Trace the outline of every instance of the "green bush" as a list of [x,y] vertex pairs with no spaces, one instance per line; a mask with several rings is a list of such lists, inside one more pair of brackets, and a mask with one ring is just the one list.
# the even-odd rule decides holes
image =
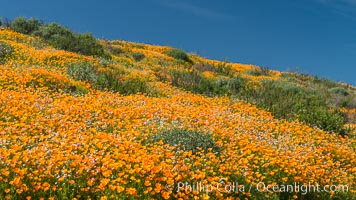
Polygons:
[[203,78],[200,74],[195,71],[187,72],[179,71],[175,70],[171,70],[170,73],[171,78],[171,82],[173,86],[182,87],[187,90],[192,91],[196,91],[200,84]]
[[96,56],[109,57],[104,53],[104,49],[101,44],[99,44],[97,40],[89,33],[85,33],[83,34],[75,34],[74,36],[75,40],[72,43],[72,45],[69,50],[70,51],[76,52],[85,55],[92,55]]
[[247,72],[245,73],[251,75],[256,76],[268,76],[272,75],[270,73],[270,69],[268,68],[262,67],[264,68],[259,68],[252,70],[245,71]]
[[200,149],[207,153],[211,149],[213,153],[220,154],[220,147],[216,145],[212,135],[211,134],[202,132],[195,130],[194,131],[182,129],[174,129],[172,130],[165,130],[161,132],[155,134],[144,140],[143,144],[150,144],[155,143],[161,141],[165,144],[170,144],[168,145],[174,146],[174,150],[177,152],[179,151],[183,151],[187,152],[192,151],[193,154],[196,154]]
[[34,32],[34,35],[41,37],[51,45],[56,48],[74,52],[84,55],[89,55],[105,57],[107,56],[104,51],[104,49],[102,45],[98,43],[98,42],[92,35],[88,33],[80,34],[76,34],[72,32],[68,29],[56,23],[52,23],[47,25],[41,26],[40,29]]
[[38,30],[43,24],[43,22],[38,20],[34,18],[27,19],[23,17],[16,17],[11,23],[11,28],[17,32],[25,34],[32,34],[33,32]]
[[244,88],[246,84],[245,79],[244,80],[241,76],[238,76],[230,78],[225,81],[221,81],[221,79],[217,81],[219,87],[218,88],[220,91],[220,88],[224,88],[228,89],[231,94],[237,94]]
[[222,77],[211,79],[207,78],[203,75],[196,69],[190,71],[170,70],[168,76],[164,76],[159,72],[156,73],[156,76],[162,81],[169,81],[172,85],[177,87],[184,88],[185,90],[209,96],[224,95],[236,95],[240,93],[246,86],[246,81],[241,76],[227,77]]
[[131,54],[133,55],[132,56],[135,61],[138,62],[145,58],[145,55],[143,53],[139,52],[135,52]]
[[192,67],[195,69],[201,72],[207,71],[214,72],[216,71],[215,67],[213,65],[205,63],[198,63],[200,64],[196,64]]
[[97,80],[97,84],[99,85],[100,89],[105,89],[105,88],[115,92],[119,92],[121,94],[127,95],[139,93],[148,93],[149,89],[147,85],[145,80],[140,80],[142,79],[132,77],[128,79],[122,78],[125,72],[110,70],[104,72],[100,72],[100,73]]
[[5,43],[0,42],[0,64],[4,64],[7,57],[8,58],[13,53],[14,49],[12,46]]
[[283,119],[288,119],[292,120],[297,119],[310,125],[315,126],[328,132],[334,132],[344,134],[343,127],[345,123],[344,117],[339,112],[330,112],[327,103],[327,99],[320,92],[310,89],[301,87],[285,81],[264,81],[261,87],[255,90],[250,90],[242,95],[244,99],[258,106],[271,112],[275,117]]
[[350,95],[346,96],[343,100],[342,105],[341,103],[341,107],[345,107],[351,109],[355,109],[356,107],[356,95]]
[[183,50],[179,49],[172,49],[168,50],[164,52],[165,54],[178,60],[182,60],[186,62],[192,63],[192,62],[189,57]]
[[234,71],[233,71],[232,67],[225,62],[221,63],[219,63],[216,68],[217,73],[221,74],[219,75],[228,76],[232,76]]
[[27,20],[23,17],[18,17],[11,22],[11,28],[16,31],[24,34],[28,34],[37,36],[42,38],[48,43],[54,47],[60,49],[77,53],[84,55],[98,56],[107,58],[111,58],[110,55],[105,53],[102,45],[89,33],[79,34],[74,33],[70,30],[56,23],[43,24],[43,22],[33,18]]
[[78,62],[80,63],[75,63],[70,65],[68,68],[67,73],[76,80],[85,81],[86,81],[90,83],[96,83],[98,78],[97,71],[97,67],[94,66],[86,62]]
[[97,89],[103,90],[107,89],[114,92],[118,92],[126,95],[138,93],[138,92],[143,93],[148,93],[149,89],[147,85],[145,80],[142,80],[138,78],[127,78],[129,79],[123,78],[127,73],[118,69],[108,69],[104,71],[99,71],[99,67],[91,65],[90,63],[84,62],[80,62],[78,63],[74,63],[69,66],[67,72],[69,76],[76,80],[85,81],[93,85]]
[[124,53],[123,49],[122,49],[118,47],[116,47],[110,44],[109,44],[107,45],[106,46],[106,50],[112,54],[116,55],[120,55],[120,54]]
[[265,109],[273,113],[275,117],[280,118],[289,118],[295,113],[294,108],[299,101],[303,101],[304,95],[303,90],[299,87],[295,85],[285,82],[263,81],[262,86],[255,90],[250,91],[254,94],[249,95],[253,103],[260,107]]
[[328,88],[337,87],[339,86],[338,83],[335,82],[327,79],[325,78],[320,78],[322,79],[316,78],[313,81],[314,83],[322,85]]
[[235,95],[239,93],[245,86],[245,81],[242,77],[238,76],[237,77],[229,78],[223,77],[216,79],[203,79],[197,91],[199,93],[210,96],[221,95]]
[[331,88],[330,91],[332,93],[338,95],[346,96],[349,95],[349,94],[345,88],[343,87],[333,87],[335,88]]
[[345,122],[345,118],[344,117],[341,113],[337,112],[332,112],[328,110],[329,109],[322,107],[312,108],[304,107],[304,106],[300,108],[301,109],[297,112],[298,114],[298,119],[312,126],[313,126],[317,127],[328,132],[335,132],[340,134],[343,135],[345,134],[344,126]]

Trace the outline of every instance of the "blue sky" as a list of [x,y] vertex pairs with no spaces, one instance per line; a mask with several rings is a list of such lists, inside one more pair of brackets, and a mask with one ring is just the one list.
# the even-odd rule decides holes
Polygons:
[[115,0],[88,1],[70,0],[53,1],[27,0],[1,0],[0,5],[0,16],[12,19],[17,16],[33,17],[40,18],[47,22],[55,21],[68,27],[77,32],[92,32],[97,38],[117,39],[177,47],[212,59],[227,60],[233,62],[247,63],[284,71],[293,70],[349,83],[356,85],[356,0],[223,0]]

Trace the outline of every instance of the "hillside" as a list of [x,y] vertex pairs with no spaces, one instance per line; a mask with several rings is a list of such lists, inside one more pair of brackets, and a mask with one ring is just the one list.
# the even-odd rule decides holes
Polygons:
[[[356,199],[356,90],[353,86],[293,72],[282,72],[250,65],[211,60],[170,47],[149,45],[123,41],[92,41],[90,36],[73,35],[69,37],[78,38],[85,37],[87,51],[80,50],[81,44],[74,47],[59,47],[64,40],[45,36],[39,27],[37,32],[24,34],[7,28],[0,29],[0,174],[0,199],[180,199],[330,199]],[[304,184],[319,185],[331,190],[317,192],[285,191],[280,187],[296,184],[300,186]],[[53,27],[40,24],[49,32]],[[341,191],[343,185],[349,186],[347,191]],[[280,193],[271,189],[279,186]],[[231,187],[238,182],[239,187]]]

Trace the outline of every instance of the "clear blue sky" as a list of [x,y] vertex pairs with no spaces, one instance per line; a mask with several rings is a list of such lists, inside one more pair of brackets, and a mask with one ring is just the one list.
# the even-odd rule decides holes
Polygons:
[[103,0],[99,1],[89,0],[85,1],[73,0],[49,1],[31,0],[1,0],[0,5],[0,15],[12,19],[17,16],[33,17],[40,18],[47,22],[55,21],[68,27],[77,32],[92,32],[97,38],[118,39],[154,44],[174,46],[213,59],[224,59],[234,62],[248,63],[284,71],[297,69],[301,72],[350,83],[356,86],[356,0],[223,0]]

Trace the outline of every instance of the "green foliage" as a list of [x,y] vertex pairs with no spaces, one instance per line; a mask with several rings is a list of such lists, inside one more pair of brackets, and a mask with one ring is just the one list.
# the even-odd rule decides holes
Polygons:
[[16,31],[25,34],[34,35],[42,38],[48,43],[54,47],[60,49],[78,53],[84,55],[89,55],[110,58],[110,55],[106,54],[103,47],[91,34],[87,33],[81,34],[77,34],[66,28],[56,23],[43,24],[43,22],[33,18],[27,20],[23,17],[18,17],[11,22],[11,28]]
[[247,74],[255,76],[268,76],[272,75],[270,73],[270,69],[268,68],[262,67],[264,68],[257,68],[253,70],[250,70],[246,71]]
[[73,33],[68,29],[56,23],[50,23],[50,24],[43,26],[41,26],[39,30],[33,33],[33,35],[38,36],[42,38],[50,44],[56,48],[66,50],[70,50],[73,42],[75,41],[75,37]]
[[107,46],[106,44],[106,50],[112,54],[115,55],[119,55],[125,52],[121,49],[121,48],[113,46],[113,45],[108,44]]
[[278,118],[288,118],[294,112],[292,108],[297,104],[294,97],[298,97],[302,95],[302,92],[300,88],[292,84],[285,82],[264,81],[261,86],[254,90],[252,89],[247,91],[243,94],[246,99],[250,102],[258,106],[259,107],[264,108],[271,112]]
[[226,81],[223,82],[219,81],[217,82],[219,87],[219,88],[224,87],[226,87],[231,93],[232,94],[237,94],[241,92],[246,85],[246,81],[240,76],[236,76],[231,78],[230,78]]
[[197,64],[196,64],[192,67],[195,69],[201,72],[207,71],[214,72],[216,71],[215,67],[212,65],[205,63],[199,63]]
[[32,34],[33,32],[38,30],[43,24],[44,23],[34,18],[29,18],[31,19],[26,20],[26,18],[22,17],[17,17],[19,18],[15,18],[11,23],[11,28],[16,31],[25,34]]
[[314,107],[310,108],[302,106],[298,111],[298,119],[312,126],[314,126],[326,131],[331,132],[335,132],[340,134],[343,135],[345,134],[344,126],[345,122],[345,119],[341,113],[337,112],[332,112],[327,109],[328,108],[322,107]]
[[4,64],[7,57],[8,58],[13,53],[14,49],[12,46],[5,43],[0,42],[0,64]]
[[0,17],[0,28],[2,25],[2,19]]
[[212,135],[211,134],[202,132],[195,130],[194,131],[182,129],[175,129],[171,130],[165,130],[155,134],[144,140],[143,144],[150,144],[155,143],[161,141],[165,144],[168,144],[174,147],[175,152],[182,151],[188,152],[191,151],[195,155],[201,148],[204,152],[208,152],[210,148],[213,153],[220,154],[220,147],[216,145]]
[[187,72],[183,71],[171,70],[170,73],[171,78],[171,82],[173,86],[182,87],[187,90],[194,91],[196,91],[200,84],[203,79],[203,78],[198,72],[194,71]]
[[117,70],[107,70],[109,71],[104,71],[100,72],[97,81],[98,86],[99,85],[100,89],[108,89],[112,91],[121,93],[122,94],[127,95],[139,93],[147,93],[149,92],[148,87],[145,80],[142,80],[138,78],[132,77],[128,79],[122,78],[124,74],[124,72]]
[[116,92],[127,95],[132,94],[139,93],[148,93],[149,89],[147,86],[146,81],[139,78],[131,77],[133,78],[125,78],[126,72],[118,69],[112,69],[108,68],[104,70],[99,70],[99,67],[91,65],[90,63],[84,62],[78,62],[80,63],[75,63],[69,66],[67,72],[69,76],[76,80],[84,81],[88,82],[98,89],[103,90],[107,89]]
[[88,33],[80,34],[76,34],[72,32],[68,29],[56,23],[52,23],[47,25],[41,26],[39,30],[33,33],[35,35],[41,37],[51,45],[56,48],[74,52],[84,55],[89,55],[105,57],[104,49],[92,35]]
[[96,67],[92,65],[87,62],[78,62],[80,63],[75,63],[69,66],[67,72],[70,76],[74,78],[75,80],[86,81],[90,83],[96,83],[98,75],[97,74],[97,67]]
[[[239,93],[245,86],[246,82],[241,76],[229,77],[222,77],[211,79],[206,78],[200,73],[196,70],[187,71],[171,70],[169,71],[170,78],[169,80],[173,86],[180,87],[192,92],[201,94],[209,96],[223,95],[227,94],[228,95],[235,95]],[[167,81],[168,80],[164,78],[162,80]]]
[[183,50],[179,49],[172,49],[168,50],[164,52],[165,54],[178,60],[182,60],[186,62],[192,63],[192,62],[189,57]]
[[231,66],[230,66],[225,62],[221,63],[220,62],[217,66],[217,70],[216,68],[217,73],[221,74],[219,75],[228,76],[232,76],[233,74],[233,70]]
[[203,79],[203,80],[200,86],[197,90],[197,92],[206,95],[211,96],[220,95],[218,96],[225,95],[235,95],[239,93],[245,86],[245,81],[242,77],[238,76],[230,78],[222,77],[221,77],[217,79]]
[[291,83],[283,81],[264,81],[261,87],[255,90],[244,91],[243,96],[246,100],[255,104],[259,107],[270,111],[276,118],[291,119],[298,119],[301,121],[329,132],[336,132],[342,134],[344,134],[343,126],[345,123],[344,117],[339,113],[330,111],[327,105],[327,99],[317,91],[301,87]]
[[330,91],[332,93],[338,95],[346,96],[349,95],[349,94],[345,88],[343,87],[333,87],[335,88],[331,88]]
[[74,36],[74,40],[72,43],[72,45],[69,50],[70,51],[76,52],[85,55],[89,55],[100,56],[108,58],[111,57],[104,53],[104,49],[92,35],[93,34],[87,33],[83,33],[85,34],[75,34]]
[[313,81],[314,83],[322,85],[328,88],[336,87],[340,86],[335,82],[324,78],[318,79],[320,78],[315,78]]
[[138,62],[145,58],[145,55],[143,53],[139,52],[135,52],[131,54],[133,55],[132,56],[135,61]]

